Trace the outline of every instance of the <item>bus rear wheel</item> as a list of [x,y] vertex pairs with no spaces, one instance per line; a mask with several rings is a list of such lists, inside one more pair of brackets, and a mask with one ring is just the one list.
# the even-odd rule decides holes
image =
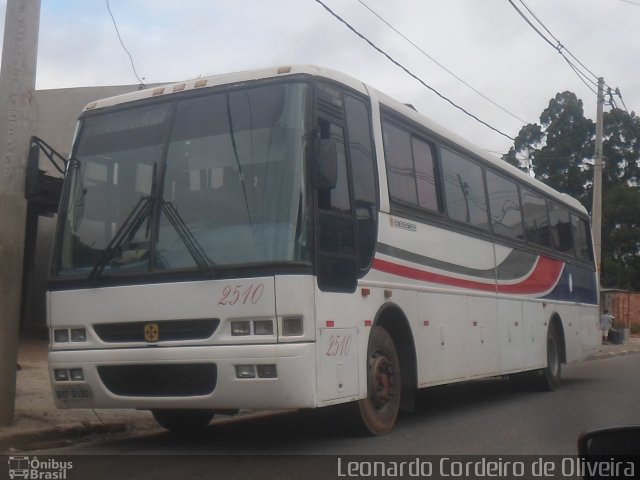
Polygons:
[[184,433],[203,432],[214,417],[214,413],[207,410],[170,410],[160,409],[158,410],[152,410],[152,414],[157,423],[164,428],[170,431],[180,433]]
[[401,397],[401,375],[399,358],[393,340],[384,328],[377,326],[373,326],[369,340],[367,355],[367,397],[358,402],[360,430],[371,435],[380,435],[388,433],[393,427],[398,415]]
[[544,391],[554,391],[559,385],[561,381],[561,361],[560,338],[555,327],[554,326],[550,326],[547,333],[547,366],[539,371],[538,382],[538,387]]

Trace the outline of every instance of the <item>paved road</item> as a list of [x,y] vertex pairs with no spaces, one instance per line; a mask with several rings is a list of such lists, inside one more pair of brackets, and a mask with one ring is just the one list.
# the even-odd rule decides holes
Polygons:
[[[291,414],[210,427],[206,435],[198,438],[187,438],[160,431],[133,438],[79,444],[69,448],[39,452],[43,455],[107,454],[112,455],[338,455],[528,455],[572,455],[576,453],[576,438],[580,431],[615,424],[640,423],[640,354],[585,362],[564,368],[564,383],[557,392],[543,393],[515,387],[512,383],[504,380],[480,381],[431,389],[420,395],[415,413],[403,415],[392,433],[382,437],[354,437],[344,425],[344,421],[333,412],[324,410]],[[205,457],[168,458],[146,457],[143,462],[134,462],[139,475],[133,478],[165,478],[151,476],[172,471],[181,478],[197,478]],[[104,458],[101,463],[117,462]],[[252,462],[245,458],[244,464]]]

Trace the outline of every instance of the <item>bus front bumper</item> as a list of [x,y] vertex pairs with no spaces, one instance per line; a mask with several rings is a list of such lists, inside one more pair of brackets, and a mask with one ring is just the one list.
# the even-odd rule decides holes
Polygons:
[[316,406],[315,343],[293,343],[293,344],[162,347],[60,351],[49,351],[49,370],[55,403],[58,408],[124,408],[147,409],[209,409],[213,410],[311,408]]

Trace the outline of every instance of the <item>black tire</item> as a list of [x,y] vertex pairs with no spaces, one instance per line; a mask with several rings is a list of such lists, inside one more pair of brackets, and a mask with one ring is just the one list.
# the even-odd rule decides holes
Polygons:
[[361,432],[371,435],[382,435],[391,431],[396,421],[400,407],[402,383],[399,358],[393,340],[384,328],[377,326],[373,326],[371,332],[368,345],[367,358],[367,397],[357,402],[358,418],[358,427]]
[[546,367],[542,369],[538,372],[538,378],[537,387],[543,391],[554,391],[559,385],[561,381],[562,367],[562,362],[560,341],[560,337],[555,327],[550,326],[547,333],[547,354],[546,352],[547,363]]
[[204,432],[214,416],[213,412],[205,410],[162,410],[152,410],[152,414],[157,423],[164,428],[170,431],[180,433],[185,433]]

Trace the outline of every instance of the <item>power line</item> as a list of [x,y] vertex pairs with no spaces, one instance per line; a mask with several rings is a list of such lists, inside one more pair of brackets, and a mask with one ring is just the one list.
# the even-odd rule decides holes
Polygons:
[[122,39],[118,28],[117,23],[113,15],[110,7],[109,0],[105,0],[108,12],[111,18],[117,34],[119,40],[122,47],[128,56],[133,70],[134,74],[142,87],[144,87],[144,83],[138,74],[136,70],[132,56],[129,51],[126,47]]
[[640,3],[635,2],[631,0],[620,0],[623,2],[636,6],[640,7]]
[[578,60],[579,65],[583,67],[586,71],[596,79],[595,81],[589,78],[588,75],[581,71],[564,53],[565,50],[574,58],[575,58],[549,30],[537,17],[525,3],[521,0],[518,0],[533,17],[556,42],[555,44],[543,33],[539,29],[512,0],[507,0],[510,4],[525,21],[541,38],[559,53],[581,80],[584,84],[587,81],[596,84],[598,77],[587,68]]
[[320,0],[313,0],[320,5],[335,18],[346,26],[346,27],[394,64],[425,87],[450,104],[467,115],[488,128],[513,141],[515,141],[515,139],[484,121],[479,118],[454,102],[429,85],[419,77],[413,73],[366,37],[352,26],[344,19],[332,10],[324,3]]
[[431,61],[441,68],[460,82],[489,102],[501,110],[517,120],[525,124],[530,123],[519,117],[497,103],[476,89],[464,80],[443,65],[430,55],[423,49],[406,36],[391,24],[362,0],[356,0],[381,21]]
[[569,61],[566,57],[563,56],[563,58],[574,72],[575,72],[578,77],[585,85],[589,90],[597,96],[597,91],[588,83],[592,83],[589,79],[585,77],[583,73],[578,70],[573,63]]
[[629,113],[629,112],[620,92],[619,88],[616,88],[615,91],[616,95],[619,97],[622,104],[626,112]]
[[[598,76],[581,62],[546,26],[528,6],[523,0],[518,0],[526,10],[538,23],[556,43],[555,44],[537,27],[533,23],[525,14],[524,12],[517,7],[513,0],[507,0],[516,11],[525,21],[543,40],[554,48],[563,58],[578,77],[587,87],[591,92],[597,95],[597,91],[593,87],[598,85]],[[604,85],[616,94],[622,100],[619,88],[614,89],[607,84]],[[565,51],[573,60],[573,61],[565,55]],[[625,105],[625,110],[628,112]],[[574,61],[578,64],[577,66]]]
[[575,61],[596,79],[596,85],[598,76],[596,75],[583,64],[569,49],[560,42],[546,26],[535,14],[527,5],[523,0],[519,0],[520,2],[525,8],[533,17],[544,29],[557,43],[556,49],[561,53],[564,51],[568,53]]

